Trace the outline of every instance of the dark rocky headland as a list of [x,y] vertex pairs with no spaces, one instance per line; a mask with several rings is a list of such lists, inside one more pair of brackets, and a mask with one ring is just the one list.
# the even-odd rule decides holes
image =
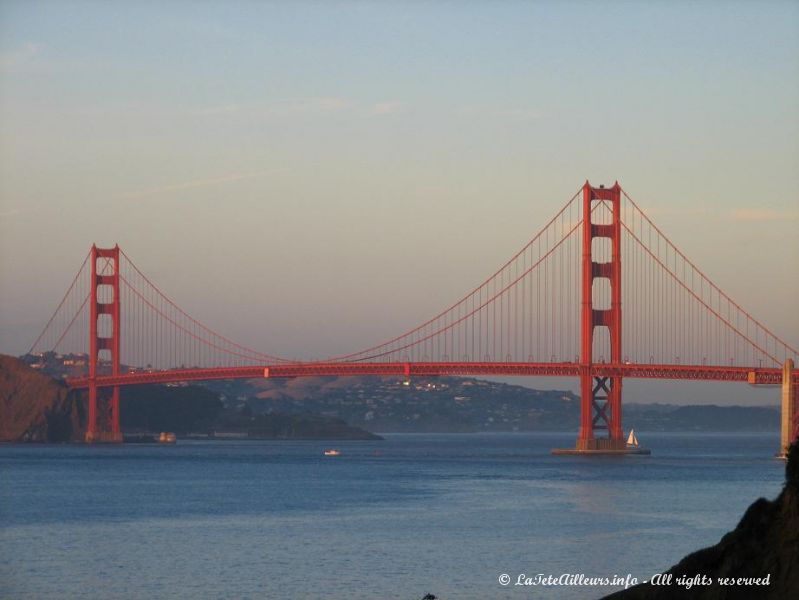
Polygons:
[[[675,579],[684,575],[690,578],[703,575],[713,580],[711,585],[694,585],[689,590],[673,581],[670,586],[643,584],[605,597],[614,600],[783,600],[799,597],[799,443],[794,443],[790,449],[786,469],[786,482],[783,490],[775,500],[757,499],[747,510],[736,528],[727,534],[715,545],[690,554],[666,572]],[[768,576],[768,585],[721,585],[718,579],[761,578]]]
[[86,402],[82,401],[79,393],[69,390],[64,383],[29,367],[20,360],[10,356],[0,355],[0,442],[59,442],[82,441],[84,436],[86,421]]
[[[256,415],[245,407],[241,410],[225,408],[217,393],[200,386],[175,386],[146,385],[122,388],[120,401],[121,427],[123,432],[142,440],[141,434],[168,431],[183,435],[192,434],[213,437],[217,434],[236,434],[245,438],[270,439],[310,439],[373,440],[382,438],[361,428],[349,425],[340,418],[307,413]],[[82,442],[86,431],[87,415],[87,401],[85,392],[70,390],[64,382],[29,366],[17,358],[0,355],[0,442],[32,442],[49,443]]]

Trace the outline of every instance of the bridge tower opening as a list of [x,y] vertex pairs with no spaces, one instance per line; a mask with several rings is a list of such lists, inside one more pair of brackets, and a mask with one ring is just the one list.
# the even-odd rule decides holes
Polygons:
[[120,427],[120,411],[119,386],[101,388],[97,386],[96,378],[100,370],[110,370],[112,375],[120,375],[120,329],[121,317],[119,269],[120,265],[120,253],[118,245],[108,249],[102,249],[93,244],[90,255],[90,267],[91,275],[90,290],[88,420],[85,441],[91,443],[96,442],[115,443],[122,442],[123,438]]
[[[622,376],[599,377],[592,375],[593,353],[596,330],[601,327],[607,328],[607,336],[601,336],[599,340],[609,342],[610,365],[620,365],[622,360],[621,245],[621,188],[617,181],[611,188],[592,187],[587,181],[582,189],[583,201],[581,338],[580,376],[581,398],[581,416],[579,433],[576,446],[576,451],[613,451],[624,450],[626,446],[622,426]],[[610,307],[597,307],[594,291],[596,279],[605,279],[609,283]],[[609,258],[594,255],[595,245],[593,241],[598,238],[610,240],[610,259],[599,262],[597,258]],[[595,222],[596,216],[605,212],[610,209],[610,223]],[[605,430],[606,435],[597,438],[597,432]],[[598,210],[597,202],[603,204],[602,211]]]

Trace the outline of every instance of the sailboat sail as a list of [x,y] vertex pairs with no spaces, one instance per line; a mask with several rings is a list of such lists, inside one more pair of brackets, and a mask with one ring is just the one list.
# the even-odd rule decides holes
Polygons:
[[628,446],[638,446],[639,444],[638,440],[635,434],[634,430],[631,429],[630,433],[626,442]]

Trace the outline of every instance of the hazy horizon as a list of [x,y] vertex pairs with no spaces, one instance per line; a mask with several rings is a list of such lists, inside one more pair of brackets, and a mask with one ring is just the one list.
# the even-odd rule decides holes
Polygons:
[[[175,1],[161,5],[114,2],[5,2],[0,5],[0,352],[17,355],[26,351],[56,306],[92,243],[120,246],[164,292],[199,320],[243,344],[279,355],[316,358],[358,350],[411,328],[463,296],[524,245],[583,184],[620,183],[684,253],[731,297],[788,343],[799,347],[799,109],[799,5],[792,2],[714,4],[631,3],[385,3],[194,3]],[[625,401],[695,402],[772,404],[779,391],[724,384],[681,384],[625,380]],[[576,381],[533,379],[530,385],[576,389]]]

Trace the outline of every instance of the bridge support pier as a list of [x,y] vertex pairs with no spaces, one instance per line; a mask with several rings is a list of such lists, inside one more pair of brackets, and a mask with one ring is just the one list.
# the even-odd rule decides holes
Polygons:
[[792,373],[793,375],[794,364],[792,359],[787,359],[783,365],[782,380],[781,413],[781,430],[780,457],[787,457],[788,449],[793,442],[799,439],[799,415],[797,409],[797,401],[799,401],[799,391],[793,382]]
[[[621,422],[621,377],[598,377],[589,375],[581,377],[581,426],[575,449],[581,451],[625,451],[626,447]],[[607,437],[596,437],[596,430],[607,430]]]
[[109,249],[101,249],[93,245],[90,253],[91,269],[91,294],[90,301],[89,342],[90,348],[89,361],[88,419],[85,439],[86,443],[121,443],[123,439],[120,427],[119,386],[114,386],[109,397],[102,393],[105,389],[97,387],[96,380],[100,351],[110,352],[111,374],[120,375],[120,323],[119,246]]

